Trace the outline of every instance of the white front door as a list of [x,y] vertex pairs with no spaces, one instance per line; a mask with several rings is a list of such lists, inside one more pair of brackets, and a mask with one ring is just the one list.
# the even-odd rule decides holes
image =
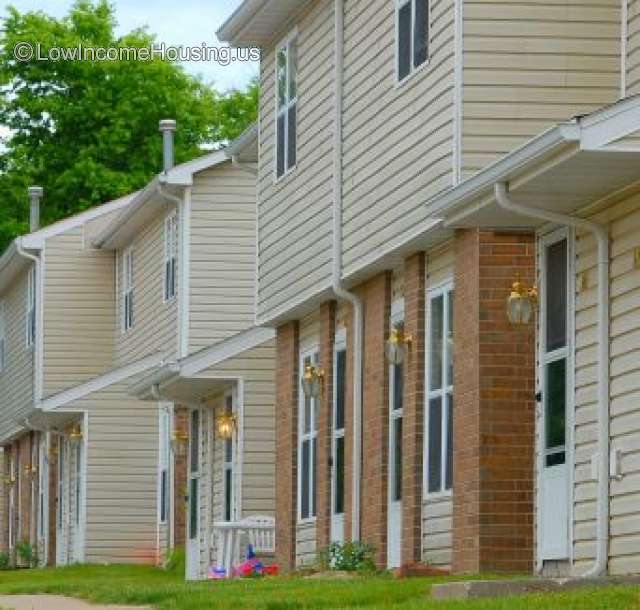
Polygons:
[[61,435],[58,439],[58,458],[57,481],[56,514],[56,565],[61,566],[67,563],[66,545],[67,545],[65,522],[66,516],[66,509],[65,494],[66,486],[65,481],[67,453],[65,440]]
[[200,454],[200,420],[201,414],[199,410],[191,410],[188,470],[188,496],[186,562],[186,580],[195,580],[199,578],[200,568],[200,525],[199,506]]
[[345,415],[346,393],[346,337],[340,336],[336,338],[334,358],[334,378],[332,422],[331,465],[331,542],[342,543],[345,537],[344,531],[345,471]]
[[404,370],[402,363],[390,366],[389,383],[389,452],[388,517],[388,537],[387,560],[388,568],[399,568],[401,564],[402,522],[402,484],[403,462],[403,374]]
[[568,300],[569,254],[566,233],[543,241],[542,266],[541,341],[540,375],[542,392],[540,499],[540,560],[560,560],[569,558],[569,468],[567,457],[567,411],[570,403],[569,396],[570,356],[570,326]]

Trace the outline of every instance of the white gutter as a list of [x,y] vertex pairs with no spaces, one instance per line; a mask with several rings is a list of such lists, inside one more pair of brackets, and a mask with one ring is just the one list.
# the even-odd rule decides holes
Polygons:
[[334,8],[335,18],[335,73],[334,84],[335,88],[334,129],[334,170],[333,199],[333,261],[332,288],[337,298],[350,302],[353,307],[353,347],[354,353],[353,372],[353,456],[352,479],[352,540],[356,541],[360,539],[360,490],[362,447],[362,408],[363,304],[360,298],[343,287],[341,278],[342,266],[342,117],[343,95],[342,87],[344,34],[344,0],[335,0]]
[[593,234],[597,242],[598,250],[597,260],[598,270],[598,329],[597,333],[598,351],[598,438],[599,458],[597,488],[597,542],[596,559],[593,566],[583,577],[587,578],[596,578],[606,574],[609,549],[609,516],[610,506],[609,501],[610,453],[610,412],[609,408],[610,388],[610,356],[609,335],[610,283],[609,236],[605,228],[595,222],[546,210],[534,208],[514,203],[509,197],[507,183],[501,182],[495,184],[494,190],[497,203],[503,209],[525,216],[585,230]]
[[34,352],[34,361],[33,382],[34,394],[33,399],[35,408],[39,408],[42,398],[43,391],[42,374],[43,350],[43,281],[42,274],[43,268],[40,257],[27,252],[23,246],[22,237],[16,239],[16,244],[17,254],[22,257],[33,262],[35,266],[36,294],[36,322]]

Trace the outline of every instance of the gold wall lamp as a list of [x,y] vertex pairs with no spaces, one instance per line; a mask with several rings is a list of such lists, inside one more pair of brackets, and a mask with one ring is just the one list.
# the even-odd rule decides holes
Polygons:
[[391,331],[386,346],[386,357],[390,364],[398,365],[403,363],[413,341],[413,335],[405,333],[404,322],[395,323]]
[[236,417],[233,413],[225,412],[217,416],[216,421],[216,430],[218,435],[221,439],[228,440],[232,439],[236,430],[237,422]]
[[528,287],[518,279],[512,285],[511,291],[507,301],[507,315],[510,322],[513,326],[521,326],[528,325],[531,321],[538,303],[538,292],[536,286]]
[[302,389],[305,397],[308,398],[318,398],[321,393],[325,377],[325,373],[323,369],[318,368],[311,364],[307,364],[301,380]]

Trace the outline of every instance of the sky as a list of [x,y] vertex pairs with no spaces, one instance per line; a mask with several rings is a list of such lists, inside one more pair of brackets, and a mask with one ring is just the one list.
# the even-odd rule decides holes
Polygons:
[[[240,4],[242,0],[109,0],[115,7],[118,24],[117,34],[123,34],[141,26],[149,26],[149,31],[157,35],[157,40],[173,46],[199,46],[203,43],[216,47],[219,43],[214,33]],[[233,62],[227,66],[222,66],[216,63],[193,62],[184,65],[189,72],[203,76],[206,80],[213,83],[219,91],[242,87],[259,72],[256,63]],[[11,4],[21,11],[39,10],[56,17],[65,16],[74,0],[7,0],[2,5]],[[0,14],[6,15],[4,7]]]

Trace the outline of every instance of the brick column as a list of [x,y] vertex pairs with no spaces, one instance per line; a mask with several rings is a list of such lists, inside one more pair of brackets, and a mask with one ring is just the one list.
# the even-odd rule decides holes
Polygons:
[[412,346],[404,365],[403,447],[402,502],[402,566],[418,563],[422,560],[422,497],[423,475],[424,401],[425,359],[425,253],[417,253],[405,261],[405,331],[413,336]]
[[317,550],[322,549],[329,545],[331,534],[331,500],[332,496],[331,475],[331,443],[333,408],[333,361],[335,338],[336,306],[335,301],[330,301],[320,306],[320,343],[319,352],[320,366],[325,372],[325,381],[317,415],[317,512],[316,536]]
[[276,505],[276,560],[285,571],[295,568],[296,554],[297,486],[297,450],[298,392],[299,385],[298,372],[299,338],[299,324],[295,320],[277,328],[276,347]]
[[524,328],[512,328],[506,316],[506,300],[511,283],[518,273],[528,285],[535,281],[535,244],[533,236],[465,230],[456,234],[454,355],[455,359],[453,569],[457,572],[507,571],[526,572],[531,570],[533,561],[533,520],[535,392],[535,338],[534,325]]
[[362,539],[376,547],[376,564],[381,568],[386,568],[387,546],[387,516],[388,500],[387,487],[388,469],[389,385],[388,364],[385,358],[385,343],[388,337],[391,300],[391,274],[385,271],[365,283],[359,290],[364,302],[364,341],[363,438],[362,489],[361,504],[361,529]]
[[[184,548],[186,540],[186,499],[188,491],[187,487],[188,467],[188,451],[185,447],[183,455],[173,455],[174,476],[173,510],[173,524],[174,548]],[[176,406],[174,409],[174,433],[188,437],[189,433],[190,417],[190,410],[184,407]]]

